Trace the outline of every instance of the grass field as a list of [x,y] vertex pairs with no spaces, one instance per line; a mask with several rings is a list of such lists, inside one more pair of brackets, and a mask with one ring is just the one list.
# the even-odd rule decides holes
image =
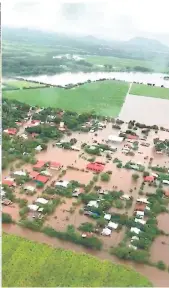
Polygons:
[[104,65],[109,64],[114,66],[115,67],[120,68],[124,68],[128,67],[133,68],[131,67],[139,66],[151,69],[154,69],[154,71],[159,71],[163,72],[168,71],[168,70],[162,61],[156,59],[156,61],[132,59],[122,58],[107,56],[90,56],[86,57],[86,59],[87,62],[97,65]]
[[167,88],[165,88],[149,86],[141,84],[133,84],[130,91],[130,94],[143,96],[147,96],[157,98],[165,99],[169,99],[169,89]]
[[102,82],[89,83],[70,90],[67,90],[59,88],[52,88],[34,89],[14,91],[4,91],[3,96],[10,99],[15,99],[28,104],[33,105],[37,105],[41,107],[57,107],[65,110],[69,110],[79,112],[79,113],[93,110],[99,115],[116,117],[119,113],[124,101],[129,85],[128,83],[116,81],[106,81]]
[[5,287],[81,287],[142,287],[152,286],[147,279],[128,267],[113,264],[107,261],[101,261],[93,257],[86,254],[77,254],[73,252],[60,249],[54,249],[44,244],[36,243],[14,235],[3,234],[2,245],[2,286]]
[[21,80],[10,79],[8,80],[4,80],[3,83],[4,85],[16,88],[22,88],[26,87],[25,88],[41,86],[45,86],[45,85],[32,82],[23,81]]

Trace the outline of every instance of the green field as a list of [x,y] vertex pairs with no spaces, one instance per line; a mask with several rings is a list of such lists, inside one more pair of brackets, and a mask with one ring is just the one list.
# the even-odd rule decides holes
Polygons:
[[165,99],[169,99],[169,89],[167,88],[165,88],[149,86],[141,84],[133,84],[130,91],[130,94],[143,96],[147,96],[157,98]]
[[4,80],[3,82],[4,86],[8,86],[16,88],[22,88],[26,87],[24,88],[35,87],[44,86],[46,85],[36,83],[29,81],[30,82],[26,81],[12,79],[8,79],[10,80]]
[[128,67],[132,68],[138,66],[147,68],[152,69],[154,69],[154,71],[159,71],[163,72],[168,71],[168,70],[164,64],[160,59],[158,60],[144,60],[132,59],[122,58],[107,56],[89,56],[84,59],[90,63],[97,65],[112,65],[117,68],[121,68],[126,69],[124,68]]
[[37,105],[41,107],[57,107],[62,109],[67,110],[75,111],[80,113],[89,111],[93,110],[99,115],[116,117],[119,113],[124,101],[129,85],[128,83],[117,81],[105,81],[103,82],[97,82],[85,84],[81,86],[71,89],[51,88],[35,89],[12,91],[4,91],[2,96],[11,99],[15,99],[19,101],[24,102],[31,105]]
[[14,235],[3,234],[2,241],[2,286],[5,287],[78,287],[137,287],[144,287],[151,286],[150,282],[144,277],[130,268],[123,266],[113,264],[107,261],[101,261],[93,257],[86,254],[77,254],[73,252],[65,250],[52,248],[44,244],[36,243]]

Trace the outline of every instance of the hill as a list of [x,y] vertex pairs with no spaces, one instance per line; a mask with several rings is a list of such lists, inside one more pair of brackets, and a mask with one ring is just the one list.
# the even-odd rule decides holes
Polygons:
[[102,261],[86,254],[77,254],[73,252],[65,250],[52,248],[44,244],[36,243],[14,235],[3,234],[2,241],[3,242],[2,249],[3,256],[2,265],[2,277],[3,281],[2,286],[7,287],[82,287],[152,287],[149,281],[138,273],[130,268],[125,266],[115,265],[108,261]]
[[131,39],[130,40],[125,42],[124,45],[134,47],[132,48],[143,50],[141,49],[157,52],[169,53],[169,47],[166,46],[159,41],[155,39],[152,39],[140,37],[136,37]]

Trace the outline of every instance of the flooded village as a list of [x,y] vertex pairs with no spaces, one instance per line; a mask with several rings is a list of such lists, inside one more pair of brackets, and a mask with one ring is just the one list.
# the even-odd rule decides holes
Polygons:
[[[57,140],[51,137],[47,140],[43,136],[43,143],[33,147],[34,153],[34,161],[20,162],[17,158],[2,170],[2,212],[11,216],[13,223],[3,223],[4,232],[15,234],[52,245],[56,247],[63,247],[80,252],[84,251],[103,259],[108,259],[114,262],[131,265],[137,270],[148,277],[157,286],[167,286],[169,282],[169,274],[167,270],[169,265],[169,134],[169,130],[165,127],[160,127],[156,122],[151,127],[131,120],[127,122],[121,120],[104,117],[100,119],[86,114],[78,129],[68,128],[64,120],[64,111],[60,111],[57,116],[53,110],[50,114],[44,109],[30,109],[22,122],[16,122],[17,128],[11,127],[5,128],[3,133],[9,142],[19,141],[21,149],[24,142],[42,139],[42,127],[50,127],[52,131],[58,130],[62,136]],[[12,154],[13,150],[7,151]],[[58,121],[54,120],[58,117]]]

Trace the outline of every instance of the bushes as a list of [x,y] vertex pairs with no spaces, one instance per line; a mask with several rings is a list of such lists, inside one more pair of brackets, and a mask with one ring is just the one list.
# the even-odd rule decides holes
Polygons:
[[147,251],[144,251],[134,250],[130,248],[122,246],[118,246],[118,247],[112,249],[111,252],[113,254],[117,256],[118,258],[126,260],[132,260],[139,263],[148,263],[148,261],[149,255]]
[[87,223],[83,223],[79,226],[79,230],[81,231],[88,232],[93,232],[94,230],[94,225],[91,223],[85,222]]
[[101,176],[101,181],[108,182],[110,179],[110,175],[107,173],[102,173]]
[[2,213],[2,223],[12,223],[13,221],[11,215],[7,213]]
[[81,235],[77,234],[72,226],[68,226],[68,228],[66,232],[63,232],[57,231],[52,228],[48,226],[49,227],[44,227],[41,231],[49,236],[58,238],[63,240],[72,242],[76,244],[86,246],[84,247],[90,248],[96,250],[101,250],[102,246],[102,242],[100,240],[95,237],[86,238],[82,238]]
[[32,220],[32,221],[25,219],[27,220],[21,220],[19,223],[20,225],[25,227],[34,231],[40,231],[42,227],[43,222],[40,220]]
[[157,265],[156,265],[158,269],[162,270],[166,270],[166,266],[164,262],[162,261],[158,261]]
[[132,178],[134,181],[138,181],[136,180],[140,177],[139,176],[138,174],[132,174]]

